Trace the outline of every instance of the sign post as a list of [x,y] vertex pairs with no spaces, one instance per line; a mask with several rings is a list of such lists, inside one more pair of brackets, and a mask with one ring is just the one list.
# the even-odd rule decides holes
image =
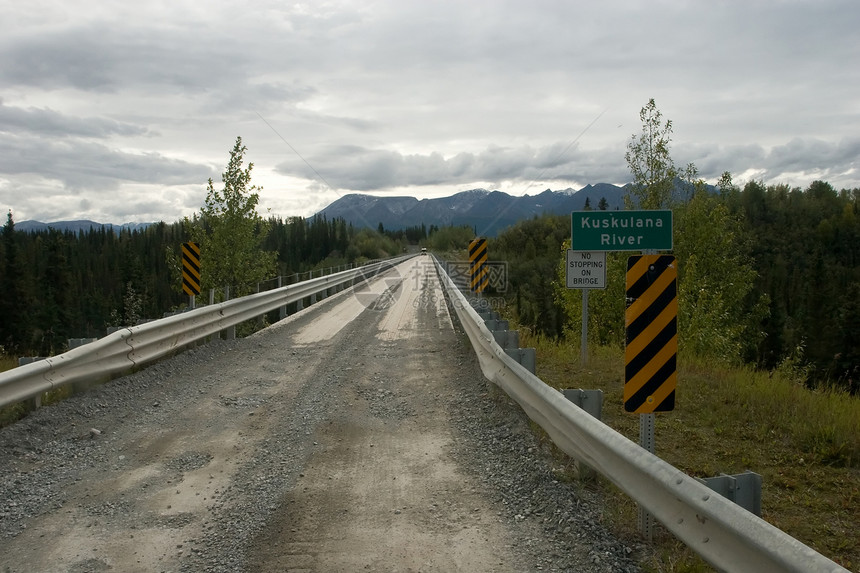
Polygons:
[[[643,251],[644,255],[630,258],[628,262],[627,285],[627,311],[625,315],[627,330],[627,343],[625,349],[625,381],[624,392],[625,410],[640,413],[640,445],[653,454],[655,450],[655,412],[671,410],[674,406],[675,390],[675,367],[677,348],[677,303],[676,266],[674,257],[658,257],[655,252],[673,250],[673,223],[671,210],[633,210],[629,211],[574,211],[571,217],[572,249],[579,251]],[[653,533],[653,517],[640,506],[639,513],[640,531],[646,539],[651,540]]]
[[[626,299],[625,324],[626,328],[624,406],[626,411],[640,414],[640,445],[651,453],[655,453],[655,412],[673,411],[675,400],[677,344],[677,267],[675,257],[670,255],[645,254],[629,257],[626,278]],[[653,537],[653,516],[640,506],[639,511],[640,531],[649,542]]]
[[606,252],[591,252],[575,251],[571,249],[567,251],[566,264],[566,286],[570,289],[582,289],[582,321],[581,344],[581,361],[584,367],[587,363],[588,297],[589,289],[606,289]]

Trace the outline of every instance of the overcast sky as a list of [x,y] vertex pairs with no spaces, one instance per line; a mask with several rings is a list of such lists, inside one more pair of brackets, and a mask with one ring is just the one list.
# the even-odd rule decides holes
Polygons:
[[87,219],[112,223],[178,220],[202,207],[209,177],[219,185],[237,135],[243,138],[264,209],[278,216],[309,215],[349,192],[436,197],[480,187],[520,195],[603,182],[621,184],[631,181],[624,153],[631,136],[642,131],[638,113],[651,97],[674,128],[671,154],[680,167],[692,161],[710,183],[728,170],[740,185],[752,179],[801,187],[822,178],[838,189],[860,187],[860,2],[819,0],[666,1],[418,0],[309,2],[180,0],[124,2],[0,0],[0,206],[18,221]]

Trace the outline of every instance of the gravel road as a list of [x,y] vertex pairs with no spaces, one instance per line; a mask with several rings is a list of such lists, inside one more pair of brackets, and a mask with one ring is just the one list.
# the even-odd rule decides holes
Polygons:
[[489,571],[639,572],[634,558],[639,549],[613,537],[600,523],[601,503],[592,492],[560,478],[551,458],[534,437],[521,410],[483,377],[465,337],[449,313],[429,258],[421,255],[356,291],[338,293],[246,339],[209,343],[36,412],[20,422],[0,430],[0,572],[84,572]]

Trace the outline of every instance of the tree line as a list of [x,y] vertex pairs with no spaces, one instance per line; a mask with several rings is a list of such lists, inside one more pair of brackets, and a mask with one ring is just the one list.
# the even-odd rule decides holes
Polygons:
[[[7,353],[22,355],[51,355],[64,351],[69,338],[104,337],[106,326],[131,325],[144,318],[159,318],[165,313],[186,307],[188,297],[182,293],[178,254],[180,245],[192,239],[185,222],[154,224],[144,229],[115,231],[105,226],[78,233],[51,229],[35,232],[15,231],[13,214],[9,211],[0,240],[0,344]],[[368,229],[356,229],[341,219],[291,217],[286,220],[272,217],[266,220],[261,250],[255,256],[272,255],[274,266],[260,280],[303,273],[316,269],[390,256],[402,251],[406,245],[405,240],[395,240]],[[251,292],[257,285],[242,278],[239,284],[217,283],[212,277],[204,289],[230,286],[234,294]],[[212,260],[203,249],[203,269]]]

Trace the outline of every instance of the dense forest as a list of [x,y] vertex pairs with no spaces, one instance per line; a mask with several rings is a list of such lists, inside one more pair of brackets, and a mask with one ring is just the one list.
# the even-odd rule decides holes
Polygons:
[[[699,193],[672,206],[675,216],[675,251],[679,267],[679,325],[682,351],[769,369],[790,362],[806,375],[809,385],[832,384],[856,393],[860,392],[860,189],[836,191],[830,184],[818,180],[805,189],[751,181],[741,189],[725,179],[718,193]],[[490,243],[490,259],[508,262],[509,282],[505,296],[521,325],[554,338],[579,337],[581,316],[580,291],[564,289],[563,249],[569,248],[570,217],[546,216],[524,221],[504,231]],[[624,275],[628,253],[609,253],[606,291],[591,291],[589,334],[593,343],[623,345]]]
[[[171,224],[159,223],[140,230],[115,232],[103,226],[80,233],[51,230],[29,233],[15,230],[13,214],[9,211],[0,239],[0,314],[0,345],[9,354],[51,355],[65,350],[68,338],[104,337],[106,326],[135,324],[140,319],[161,317],[165,313],[185,306],[188,298],[182,293],[177,254],[181,243],[189,240],[188,225],[179,222]],[[267,278],[288,277],[311,270],[390,256],[402,252],[406,245],[427,238],[427,230],[422,228],[380,232],[368,229],[357,230],[340,219],[294,217],[286,220],[271,218],[267,221],[263,242],[264,251],[276,253],[277,272]]]

